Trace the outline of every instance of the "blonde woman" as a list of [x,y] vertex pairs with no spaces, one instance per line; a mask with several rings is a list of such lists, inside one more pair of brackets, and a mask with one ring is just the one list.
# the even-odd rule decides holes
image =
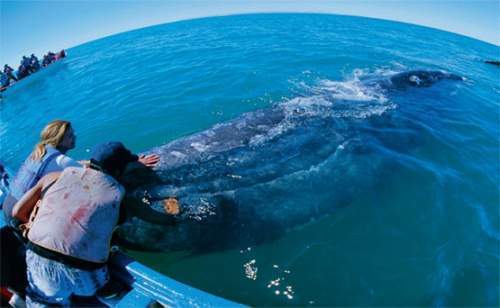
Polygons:
[[[74,148],[76,139],[72,128],[69,121],[55,120],[46,125],[40,135],[40,141],[18,171],[13,181],[10,186],[10,191],[4,201],[3,210],[6,221],[8,225],[12,225],[17,224],[12,219],[12,210],[17,201],[46,174],[56,171],[62,171],[65,167],[82,165],[65,155],[67,151]],[[2,276],[2,283],[8,286],[15,292],[13,297],[16,301],[20,301],[27,285],[25,255],[25,248],[23,243],[16,235],[15,228],[6,227],[1,229],[2,243],[2,256],[1,260]]]
[[76,137],[69,121],[55,120],[46,125],[40,135],[40,140],[36,145],[33,151],[25,161],[18,171],[10,187],[10,192],[5,201],[3,207],[4,216],[9,224],[12,216],[12,209],[14,205],[23,195],[28,190],[36,184],[40,178],[51,172],[60,171],[69,166],[82,166],[77,162],[64,154],[75,147]]

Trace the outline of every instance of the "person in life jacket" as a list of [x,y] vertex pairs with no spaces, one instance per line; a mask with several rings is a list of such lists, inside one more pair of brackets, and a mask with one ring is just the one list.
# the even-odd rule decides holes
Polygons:
[[3,210],[5,218],[7,224],[11,224],[12,216],[12,209],[14,205],[23,195],[27,191],[37,183],[40,178],[49,173],[62,170],[67,167],[81,167],[80,163],[65,155],[67,152],[75,147],[76,137],[70,122],[62,120],[54,120],[45,126],[40,135],[40,140],[36,145],[32,152],[19,169],[10,186],[10,192],[4,201]]
[[34,72],[38,71],[40,68],[40,64],[38,58],[33,54],[31,54],[30,59],[30,64]]
[[137,161],[137,157],[118,142],[107,142],[95,146],[91,155],[90,164],[85,167],[69,167],[60,172],[50,173],[44,177],[20,199],[14,208],[13,215],[25,224],[28,240],[26,256],[27,270],[29,286],[27,290],[26,301],[28,307],[40,305],[61,305],[66,306],[71,304],[71,296],[91,296],[108,281],[109,277],[106,264],[110,251],[110,244],[113,231],[119,221],[121,205],[125,190],[118,180],[129,162]]
[[1,85],[2,89],[8,87],[10,84],[10,80],[7,75],[8,74],[6,74],[2,72],[0,72],[0,87]]
[[8,65],[6,64],[5,63],[3,71],[7,76],[9,79],[9,80],[11,79],[15,81],[18,81],[18,79],[14,74],[14,69]]
[[48,67],[46,66],[50,65],[50,59],[48,55],[44,55],[43,58],[42,63],[42,67]]

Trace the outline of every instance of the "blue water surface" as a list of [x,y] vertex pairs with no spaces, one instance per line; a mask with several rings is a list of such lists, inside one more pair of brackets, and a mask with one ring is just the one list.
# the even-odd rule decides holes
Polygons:
[[[313,14],[259,14],[200,19],[156,26],[111,36],[69,49],[67,58],[9,88],[2,94],[0,128],[1,160],[16,170],[37,141],[39,132],[47,122],[57,118],[71,120],[77,134],[77,147],[69,154],[78,159],[86,159],[93,144],[105,140],[119,140],[138,153],[239,118],[245,113],[280,108],[288,111],[286,120],[237,153],[225,156],[252,160],[251,169],[239,169],[239,174],[222,174],[231,178],[230,188],[240,210],[234,221],[236,233],[228,236],[217,230],[206,233],[206,247],[162,248],[162,252],[128,251],[136,258],[159,271],[201,289],[252,306],[286,305],[295,306],[494,306],[499,304],[500,250],[499,177],[500,168],[499,119],[500,69],[483,63],[484,59],[500,59],[500,47],[458,35],[413,25],[364,18]],[[443,80],[430,87],[389,90],[374,86],[373,81],[384,80],[397,73],[417,69],[446,71],[465,78],[460,81]],[[229,190],[217,170],[226,170],[215,164],[198,164],[199,171],[219,179],[205,178]],[[156,229],[154,234],[144,234],[158,245],[173,230]]]

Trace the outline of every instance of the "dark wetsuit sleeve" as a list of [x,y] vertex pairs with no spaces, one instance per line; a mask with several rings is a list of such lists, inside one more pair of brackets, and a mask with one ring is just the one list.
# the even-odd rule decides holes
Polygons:
[[172,215],[167,214],[159,212],[153,209],[148,205],[141,202],[133,198],[129,198],[125,197],[121,204],[126,204],[126,211],[127,216],[134,216],[140,219],[153,224],[166,225],[172,225],[177,223],[177,219]]
[[120,205],[119,216],[118,220],[117,225],[120,225],[124,223],[127,217],[127,210],[125,204],[126,203],[122,201]]

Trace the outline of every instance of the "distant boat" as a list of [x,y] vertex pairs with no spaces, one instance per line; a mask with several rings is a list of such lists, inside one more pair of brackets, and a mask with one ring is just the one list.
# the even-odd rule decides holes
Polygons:
[[[64,49],[59,52],[55,54],[54,58],[55,60],[48,65],[44,66],[40,66],[40,69],[33,73],[23,78],[13,82],[9,83],[9,85],[5,86],[0,86],[0,92],[2,92],[14,84],[15,84],[19,82],[25,78],[30,76],[31,75],[36,73],[43,69],[60,60],[66,57],[67,55],[66,51]],[[15,72],[14,70],[15,75],[18,76],[18,70],[16,70]]]
[[500,67],[500,61],[496,60],[488,60],[484,61],[485,63],[494,65],[498,67]]

